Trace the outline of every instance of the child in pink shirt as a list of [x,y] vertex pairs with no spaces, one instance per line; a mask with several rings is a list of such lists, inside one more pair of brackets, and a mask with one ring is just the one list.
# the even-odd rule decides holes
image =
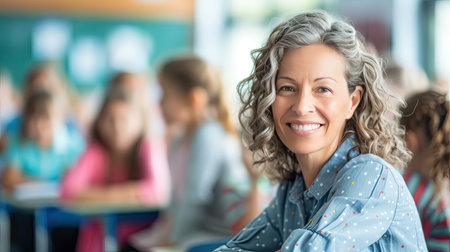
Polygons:
[[[170,186],[166,155],[164,146],[152,143],[145,139],[145,117],[139,104],[134,103],[131,95],[119,88],[109,92],[94,123],[91,142],[77,164],[69,171],[62,184],[62,199],[65,203],[76,204],[124,205],[128,206],[133,205],[164,205],[168,201]],[[82,227],[78,242],[77,251],[103,251],[103,234],[102,225],[96,221]],[[147,226],[132,227],[120,222],[118,231],[119,236],[126,232],[125,236]],[[118,237],[123,241],[127,237]]]

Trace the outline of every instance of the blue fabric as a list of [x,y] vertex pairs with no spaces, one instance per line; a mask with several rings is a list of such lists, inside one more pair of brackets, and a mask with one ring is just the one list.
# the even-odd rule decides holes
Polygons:
[[38,146],[32,141],[25,141],[21,140],[18,130],[8,135],[8,144],[5,152],[4,163],[10,167],[16,169],[20,169],[24,175],[35,179],[50,181],[58,181],[67,169],[71,167],[78,159],[85,147],[85,141],[82,135],[74,128],[66,125],[62,125],[55,130],[52,145],[49,149],[43,149]]
[[284,251],[426,251],[426,247],[419,216],[412,197],[409,192],[402,177],[396,169],[382,159],[372,154],[364,154],[360,155],[356,149],[356,141],[353,136],[344,141],[328,162],[324,165],[316,179],[308,190],[301,174],[295,180],[281,183],[276,196],[268,207],[255,219],[226,245],[215,251],[275,251],[280,249]]

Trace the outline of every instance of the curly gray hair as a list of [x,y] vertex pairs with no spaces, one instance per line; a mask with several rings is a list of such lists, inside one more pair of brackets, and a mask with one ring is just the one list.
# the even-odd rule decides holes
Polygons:
[[244,141],[254,155],[255,164],[263,164],[263,170],[272,180],[293,180],[300,171],[295,155],[287,149],[277,136],[271,109],[276,96],[275,81],[280,62],[285,52],[291,48],[296,48],[319,43],[329,46],[344,56],[346,63],[346,76],[349,92],[353,92],[357,86],[361,86],[364,91],[361,101],[354,113],[352,118],[347,121],[342,141],[352,133],[356,134],[360,153],[372,153],[381,157],[399,169],[403,169],[411,158],[411,153],[406,147],[404,139],[404,130],[399,125],[400,113],[388,100],[395,100],[404,105],[404,101],[389,94],[384,85],[381,63],[378,58],[367,52],[358,32],[348,23],[333,18],[323,11],[313,11],[300,14],[275,27],[264,46],[252,51],[254,68],[250,76],[241,81],[237,87],[242,104],[239,114],[239,119],[243,129]]

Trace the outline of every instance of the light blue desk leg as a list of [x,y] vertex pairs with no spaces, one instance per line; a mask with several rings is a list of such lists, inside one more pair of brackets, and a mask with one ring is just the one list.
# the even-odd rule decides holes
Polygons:
[[9,215],[5,206],[0,203],[0,251],[10,251],[10,224]]
[[104,230],[105,234],[104,241],[104,247],[106,252],[109,252],[118,251],[118,247],[117,230],[117,219],[115,215],[116,214],[106,214],[103,216]]
[[48,232],[47,217],[45,208],[36,208],[35,211],[35,244],[36,252],[46,252],[49,250],[48,243],[48,236],[49,238]]

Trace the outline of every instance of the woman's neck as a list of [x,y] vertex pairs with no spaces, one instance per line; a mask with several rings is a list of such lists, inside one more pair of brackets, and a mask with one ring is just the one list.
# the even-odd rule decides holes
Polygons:
[[318,160],[312,155],[297,155],[297,159],[299,163],[305,183],[307,188],[309,188],[313,183],[315,179],[319,173],[321,169],[326,162],[326,160]]
[[321,149],[312,153],[304,154],[296,154],[296,157],[301,169],[304,180],[307,188],[311,186],[323,167],[337,150],[340,144],[340,139],[343,137],[339,137],[327,146],[325,146]]

